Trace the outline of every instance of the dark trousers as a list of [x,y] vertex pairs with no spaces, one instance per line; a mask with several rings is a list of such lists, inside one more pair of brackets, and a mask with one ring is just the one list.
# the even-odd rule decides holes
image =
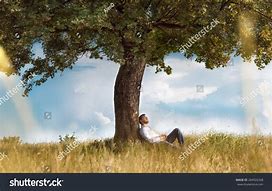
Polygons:
[[167,142],[172,143],[177,139],[179,143],[179,144],[183,144],[184,143],[184,139],[182,134],[180,130],[177,128],[176,128],[167,136],[166,140]]

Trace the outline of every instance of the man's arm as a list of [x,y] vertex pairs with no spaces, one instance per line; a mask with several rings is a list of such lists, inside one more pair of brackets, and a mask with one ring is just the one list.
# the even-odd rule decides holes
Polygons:
[[161,135],[155,136],[151,136],[151,133],[149,129],[145,128],[142,130],[142,135],[144,139],[148,140],[150,142],[154,142],[152,143],[157,142],[163,141],[162,138],[162,136]]
[[167,137],[164,133],[163,135],[160,135],[160,137],[161,141],[165,141]]

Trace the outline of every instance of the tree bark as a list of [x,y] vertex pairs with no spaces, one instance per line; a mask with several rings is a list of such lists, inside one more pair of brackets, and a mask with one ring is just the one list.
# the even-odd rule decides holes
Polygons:
[[138,133],[139,123],[138,121],[139,111],[140,93],[142,80],[146,64],[144,59],[141,59],[137,61],[132,61],[120,66],[115,83],[114,92],[115,121],[115,132],[114,141],[123,141],[134,140],[138,139]]

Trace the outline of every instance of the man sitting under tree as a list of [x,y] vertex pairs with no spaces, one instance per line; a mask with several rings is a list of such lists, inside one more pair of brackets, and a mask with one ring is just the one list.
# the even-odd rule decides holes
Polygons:
[[139,116],[139,123],[141,124],[140,133],[140,134],[142,137],[143,138],[149,142],[154,143],[163,142],[172,143],[177,139],[180,145],[183,144],[184,144],[184,140],[183,136],[181,132],[178,128],[176,128],[168,135],[161,134],[163,135],[161,135],[151,129],[149,125],[148,126],[149,121],[148,117],[144,114],[143,114]]

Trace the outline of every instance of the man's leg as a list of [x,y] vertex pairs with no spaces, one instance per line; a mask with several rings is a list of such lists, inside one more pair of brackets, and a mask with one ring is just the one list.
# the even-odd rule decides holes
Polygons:
[[182,134],[180,130],[177,128],[176,128],[167,136],[166,140],[167,142],[172,143],[177,139],[178,139],[179,144],[183,144],[184,143],[184,139]]

